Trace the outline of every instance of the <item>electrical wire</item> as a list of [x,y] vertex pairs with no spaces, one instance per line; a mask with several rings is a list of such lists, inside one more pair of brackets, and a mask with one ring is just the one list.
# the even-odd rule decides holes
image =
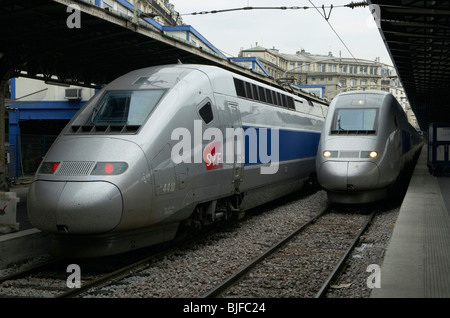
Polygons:
[[[247,7],[236,8],[217,10],[207,11],[203,11],[181,14],[179,15],[199,15],[212,14],[237,11],[262,10],[307,10],[313,8],[306,6],[293,6],[289,7],[285,6],[275,7],[260,7],[247,6]],[[368,4],[364,1],[356,3],[352,2],[346,5],[332,6],[334,5],[328,6],[324,6],[324,8],[328,8],[347,7],[353,8],[361,6],[365,6]]]
[[[338,33],[334,28],[329,21],[330,16],[333,8],[346,7],[353,9],[359,7],[364,7],[368,5],[367,1],[353,2],[345,5],[341,5],[333,6],[334,5],[326,6],[322,5],[322,9],[324,13],[322,14],[315,4],[310,0],[309,1],[311,4],[325,20],[352,57],[356,62],[358,62],[348,47]],[[301,10],[301,9],[305,10],[312,9],[312,7],[304,6],[294,6],[288,7],[284,6],[276,7],[256,7],[248,6],[246,7],[236,8],[217,10],[207,11],[203,11],[181,14],[182,16],[187,15],[199,15],[214,14],[228,12],[238,11],[259,10]],[[327,17],[325,9],[330,9]]]
[[[325,10],[323,15],[318,8],[317,9],[316,5],[310,0],[309,1],[317,11],[325,20],[341,42],[355,61],[358,62],[357,60],[348,47],[340,36],[334,28],[329,21],[330,13],[331,15],[331,8],[332,10],[333,6],[331,6],[330,11],[328,17],[326,17],[325,12]],[[347,7],[351,7],[352,9],[357,6],[365,6],[362,2],[360,3],[355,3],[353,2],[348,5],[344,5]],[[325,8],[323,5],[322,7],[323,11]]]
[[279,7],[252,7],[248,6],[246,7],[238,8],[224,9],[220,10],[204,11],[181,14],[182,15],[199,15],[212,14],[228,12],[237,11],[259,10],[290,10],[311,9],[308,7],[296,7],[298,6],[290,7],[283,7],[285,6]]

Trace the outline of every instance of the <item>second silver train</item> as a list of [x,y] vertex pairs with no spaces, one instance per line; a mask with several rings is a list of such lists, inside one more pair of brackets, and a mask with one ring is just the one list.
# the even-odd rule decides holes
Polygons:
[[320,140],[316,161],[317,178],[320,184],[327,192],[329,201],[337,203],[350,203],[355,204],[373,202],[387,197],[390,190],[395,191],[395,187],[407,168],[411,166],[419,152],[422,142],[415,128],[410,125],[405,113],[393,95],[389,93],[378,91],[353,91],[339,94],[332,100]]

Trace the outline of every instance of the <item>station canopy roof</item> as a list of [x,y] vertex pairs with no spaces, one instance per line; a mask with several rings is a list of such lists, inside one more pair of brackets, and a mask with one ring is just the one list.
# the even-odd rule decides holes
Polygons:
[[368,2],[378,24],[381,33],[393,61],[414,113],[422,130],[427,130],[430,122],[450,122],[450,1],[437,0],[433,1],[400,0],[396,1],[380,0],[369,0]]
[[[150,18],[141,15],[137,23],[133,16],[133,8],[128,8],[128,14],[99,7],[89,0],[0,0],[0,80],[5,81],[13,77],[23,76],[42,80],[89,87],[99,87],[132,70],[151,66],[182,63],[214,65],[274,86],[279,86],[272,78],[243,66],[239,60],[226,57],[205,39],[201,45],[195,45],[177,34],[185,32],[191,35],[202,36],[190,26],[162,26]],[[69,5],[77,5],[79,10],[79,26],[68,25],[77,21],[70,16],[75,12]]]

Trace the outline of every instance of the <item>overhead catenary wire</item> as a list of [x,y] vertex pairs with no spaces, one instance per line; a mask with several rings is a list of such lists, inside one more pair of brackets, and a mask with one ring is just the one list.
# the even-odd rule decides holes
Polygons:
[[[238,11],[261,10],[304,10],[313,9],[313,7],[305,6],[280,6],[276,7],[276,6],[265,7],[245,6],[247,7],[234,8],[217,10],[205,11],[201,11],[189,13],[179,14],[182,15],[200,15],[213,14],[229,12]],[[356,2],[352,1],[350,4],[333,6],[334,5],[327,6],[323,6],[323,8],[331,8],[348,7],[354,9],[355,7],[366,6],[368,5],[366,1]]]
[[[322,5],[323,15],[314,3],[310,0],[309,1],[313,7],[305,6],[285,6],[273,7],[275,6],[267,7],[257,7],[249,6],[238,8],[223,9],[219,10],[203,11],[181,14],[179,15],[201,15],[222,13],[229,12],[239,11],[260,10],[302,10],[315,9],[325,20],[349,53],[356,62],[358,62],[357,60],[346,44],[338,33],[334,28],[329,21],[331,14],[333,8],[345,7],[353,9],[359,7],[364,7],[368,5],[367,1],[353,2],[343,5],[330,5],[328,6]],[[325,9],[330,9],[327,16]]]
[[[341,42],[355,61],[358,63],[358,61],[357,60],[348,47],[338,33],[334,28],[329,21],[329,20],[333,7],[331,4],[329,13],[327,17],[325,11],[325,6],[322,6],[322,10],[325,12],[322,14],[315,4],[310,0],[309,1],[311,4],[316,10],[325,20]],[[343,6],[348,7],[349,7],[353,9],[359,6],[364,6],[368,4],[363,2],[359,3],[357,3],[351,2],[350,4],[346,5]]]
[[[203,11],[181,14],[179,15],[201,15],[222,13],[229,12],[238,11],[261,10],[302,10],[315,9],[325,20],[329,26],[336,35],[340,41],[344,46],[354,60],[358,63],[356,58],[338,33],[334,28],[329,21],[331,14],[332,8],[341,8],[345,7],[353,9],[359,7],[364,7],[369,5],[366,1],[354,2],[353,1],[348,4],[342,5],[332,5],[332,4],[328,6],[322,5],[323,15],[314,3],[310,0],[309,1],[313,7],[305,6],[285,6],[273,7],[275,6],[267,7],[257,7],[249,6],[238,8],[223,9],[219,10]],[[325,9],[330,9],[327,16]]]
[[202,11],[189,13],[181,14],[182,15],[199,15],[212,14],[237,11],[260,10],[291,10],[310,9],[310,7],[302,7],[296,6],[288,7],[284,6],[278,7],[258,7],[249,6],[245,7],[237,8],[224,9],[220,10]]

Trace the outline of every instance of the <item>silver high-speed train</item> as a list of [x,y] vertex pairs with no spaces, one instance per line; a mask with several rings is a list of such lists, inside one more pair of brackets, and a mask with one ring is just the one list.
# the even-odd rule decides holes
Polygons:
[[393,95],[389,93],[378,91],[354,91],[339,94],[332,100],[320,140],[316,161],[317,178],[320,184],[326,191],[330,202],[341,203],[368,203],[386,198],[390,191],[394,189],[406,170],[414,161],[422,145],[421,139],[415,128],[410,125],[405,113]]
[[30,187],[28,197],[28,213],[31,223],[39,229],[52,233],[51,254],[73,257],[85,257],[109,255],[172,240],[180,225],[196,228],[229,218],[243,211],[300,189],[308,178],[315,173],[315,158],[322,128],[328,107],[276,88],[213,66],[191,65],[168,65],[137,70],[124,75],[107,85],[90,100],[65,127],[43,160]]

